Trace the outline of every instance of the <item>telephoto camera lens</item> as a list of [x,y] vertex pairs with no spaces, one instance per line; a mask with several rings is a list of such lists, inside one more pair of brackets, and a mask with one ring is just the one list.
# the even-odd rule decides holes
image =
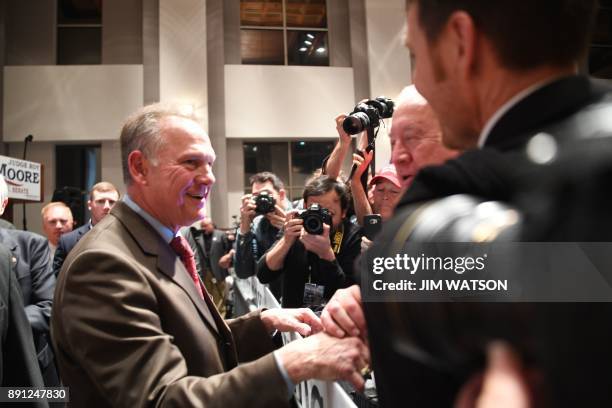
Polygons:
[[380,120],[383,119],[391,118],[394,111],[394,104],[392,100],[383,96],[357,104],[354,109],[353,112],[346,117],[343,122],[343,128],[345,132],[351,135],[355,135],[361,133],[369,127],[376,128],[380,125]]
[[343,123],[343,128],[345,132],[351,135],[355,135],[360,133],[364,131],[368,127],[370,123],[369,117],[365,113],[361,112],[356,112],[346,117]]

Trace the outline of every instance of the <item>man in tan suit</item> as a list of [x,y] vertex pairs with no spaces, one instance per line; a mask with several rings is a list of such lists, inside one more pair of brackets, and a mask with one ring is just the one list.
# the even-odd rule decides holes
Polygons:
[[328,380],[347,379],[359,388],[364,384],[359,372],[369,360],[367,348],[357,338],[335,339],[321,332],[292,343],[272,353],[271,333],[292,330],[308,335],[322,329],[319,320],[312,312],[302,309],[257,311],[226,323],[221,319],[197,275],[191,250],[185,249],[184,240],[178,233],[180,227],[189,225],[204,216],[206,199],[215,180],[212,170],[215,155],[207,135],[194,117],[172,107],[153,105],[136,112],[124,125],[121,136],[122,162],[127,191],[126,197],[78,243],[66,259],[56,288],[52,322],[52,333],[63,382],[69,387],[73,406],[98,407],[188,406],[201,407],[264,407],[287,406],[294,385],[310,377]]

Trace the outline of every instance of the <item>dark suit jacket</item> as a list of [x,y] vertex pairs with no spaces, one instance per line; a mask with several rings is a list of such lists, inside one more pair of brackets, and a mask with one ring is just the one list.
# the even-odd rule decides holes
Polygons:
[[[612,303],[551,303],[457,302],[419,303],[365,302],[364,306],[370,334],[385,331],[386,336],[371,335],[370,342],[381,404],[385,406],[450,406],[460,389],[477,370],[483,370],[484,346],[494,339],[507,341],[517,350],[527,365],[535,365],[544,385],[538,391],[542,406],[568,407],[583,406],[610,406],[612,402],[612,382],[608,376],[612,337],[612,331],[607,329]],[[404,196],[395,216],[387,223],[380,237],[381,247],[375,247],[367,254],[371,257],[392,255],[389,244],[415,207],[408,204],[458,193],[468,193],[487,199],[509,198],[524,214],[522,241],[583,241],[612,242],[610,175],[612,171],[612,91],[607,87],[579,75],[555,81],[525,98],[503,115],[491,131],[484,149],[467,153],[439,167],[422,170],[411,189]],[[530,159],[526,147],[531,137],[545,132],[556,148],[555,159],[541,166]],[[596,267],[602,264],[601,253],[591,254],[589,247],[584,251]],[[405,393],[407,383],[419,392]],[[608,266],[601,268],[602,276],[607,279]],[[398,339],[407,342],[399,352]],[[558,230],[539,228],[542,223]],[[577,270],[575,280],[579,279],[581,271]],[[551,291],[558,282],[551,282]]]
[[57,378],[49,336],[49,322],[53,299],[53,292],[55,285],[55,279],[49,261],[49,247],[46,239],[39,235],[34,233],[18,230],[0,229],[0,242],[6,246],[12,253],[12,263],[21,291],[26,314],[32,328],[39,362],[45,378],[45,383],[49,386],[59,385]]
[[71,403],[78,407],[110,407],[179,406],[202,407],[263,407],[288,406],[287,388],[273,357],[271,339],[256,312],[224,323],[207,296],[202,300],[181,261],[170,247],[146,221],[122,202],[118,202],[107,216],[86,235],[69,254],[59,275],[52,318],[52,333],[63,381],[71,390]]
[[228,252],[232,248],[227,241],[226,234],[222,231],[218,230],[214,230],[212,234],[212,240],[209,254],[206,253],[203,237],[200,230],[197,230],[194,226],[186,229],[184,236],[188,241],[195,255],[196,267],[198,274],[204,279],[205,272],[204,267],[205,258],[209,258],[212,272],[216,280],[223,281],[228,275],[227,269],[219,267],[219,259]]
[[[44,385],[37,359],[30,325],[25,314],[21,293],[15,276],[11,269],[11,261],[12,255],[5,246],[0,245],[0,386],[43,387]],[[46,402],[32,404],[31,406],[47,406]]]
[[495,125],[488,136],[483,149],[471,150],[439,166],[426,167],[419,172],[412,185],[401,199],[398,208],[408,205],[456,194],[469,194],[490,200],[510,201],[539,168],[526,159],[524,149],[528,140],[542,130],[561,122],[586,106],[601,101],[611,91],[608,87],[582,76],[571,76],[556,81],[543,87],[530,95],[511,108]]
[[53,271],[55,276],[57,277],[65,260],[67,255],[81,238],[91,229],[91,223],[87,222],[86,224],[72,231],[61,236],[56,249],[53,260]]

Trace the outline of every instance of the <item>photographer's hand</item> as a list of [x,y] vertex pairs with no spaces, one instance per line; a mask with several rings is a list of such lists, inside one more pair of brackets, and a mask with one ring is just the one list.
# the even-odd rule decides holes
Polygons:
[[306,249],[307,250],[316,254],[320,258],[331,262],[331,261],[335,260],[335,255],[331,246],[329,238],[330,226],[326,224],[323,224],[323,234],[310,234],[304,231],[301,236],[300,239]]
[[294,210],[287,212],[285,219],[283,239],[288,245],[292,245],[295,241],[301,235],[302,231],[303,220],[294,216],[298,213]]
[[282,229],[284,225],[286,218],[286,214],[284,210],[280,207],[278,203],[275,206],[275,211],[267,214],[266,213],[266,217],[273,226],[278,229]]
[[250,227],[254,217],[256,216],[255,209],[255,205],[253,201],[253,194],[247,194],[242,197],[242,203],[240,209],[240,230],[241,234],[245,234],[250,231]]
[[350,145],[351,141],[351,135],[350,135],[344,131],[343,127],[343,123],[347,115],[343,114],[339,114],[335,119],[337,132],[339,137],[339,143],[342,145]]
[[293,210],[286,213],[286,220],[284,224],[284,229],[282,238],[278,240],[268,252],[264,255],[267,267],[273,271],[278,271],[283,267],[285,258],[294,242],[301,235],[303,219],[299,218],[295,218],[296,210]]

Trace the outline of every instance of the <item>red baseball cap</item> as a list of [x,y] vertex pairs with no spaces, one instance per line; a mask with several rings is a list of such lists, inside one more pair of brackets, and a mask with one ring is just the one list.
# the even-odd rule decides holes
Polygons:
[[380,169],[379,173],[374,176],[370,181],[369,185],[370,187],[375,184],[383,180],[389,181],[393,184],[398,188],[402,188],[402,184],[399,179],[397,173],[395,166],[392,164],[390,164]]

